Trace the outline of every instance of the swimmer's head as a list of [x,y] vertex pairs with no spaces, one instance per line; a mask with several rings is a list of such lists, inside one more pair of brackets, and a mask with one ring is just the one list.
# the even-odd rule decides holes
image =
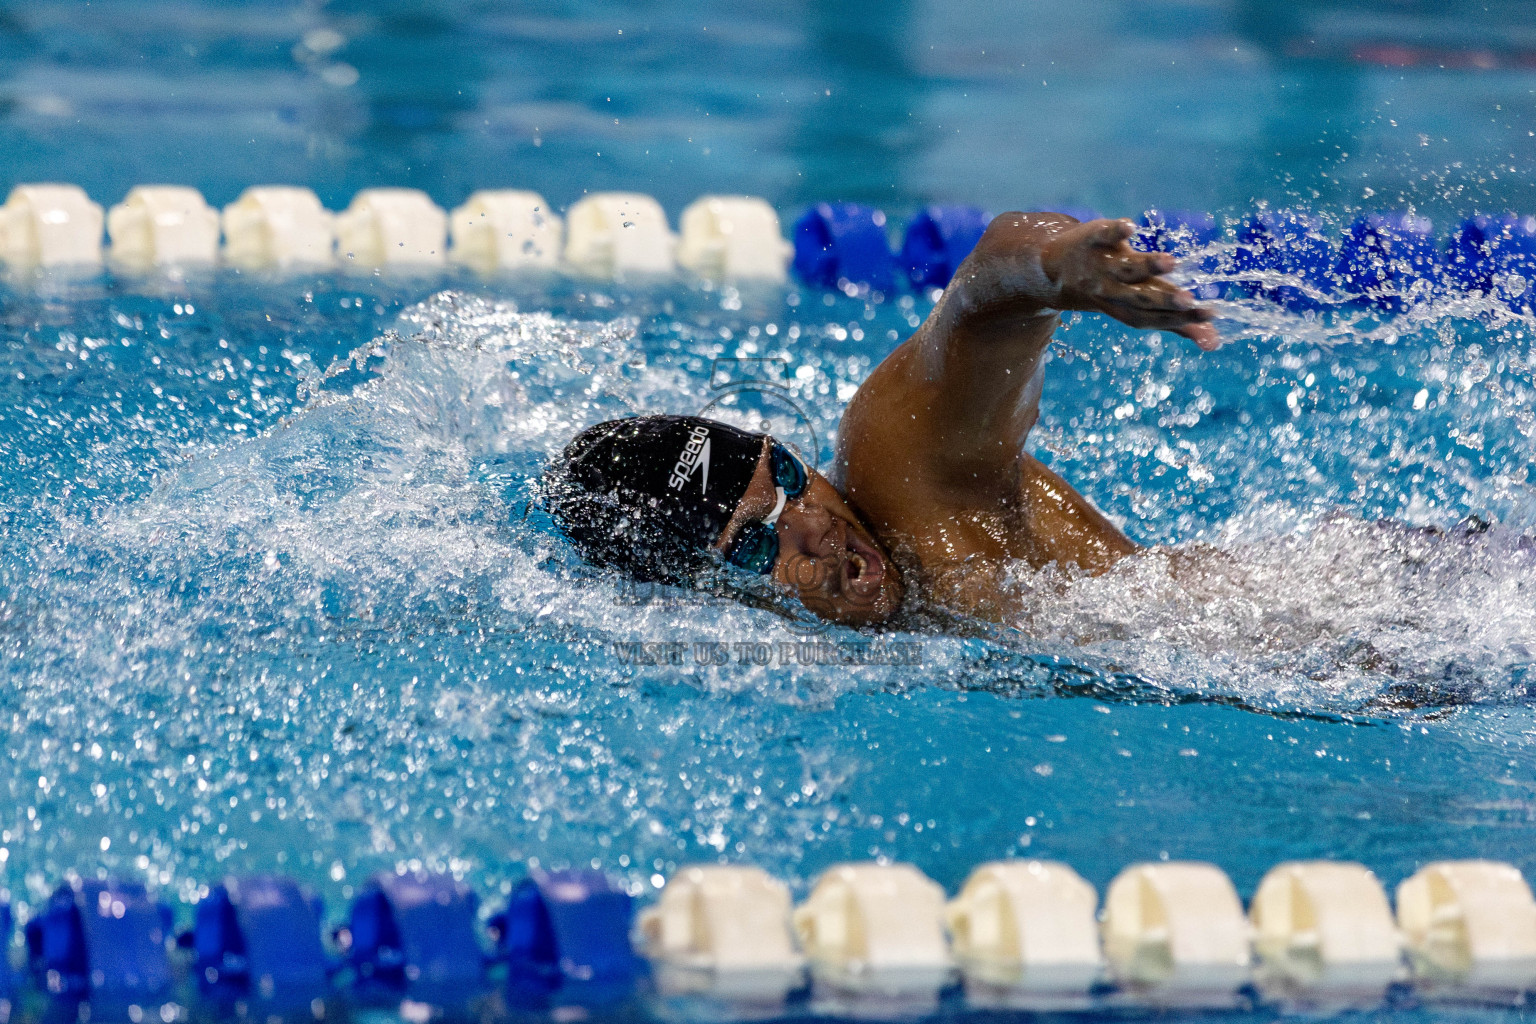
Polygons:
[[860,626],[889,619],[901,602],[902,586],[897,569],[834,487],[772,438],[697,417],[653,416],[603,422],[580,433],[545,475],[545,503],[557,523],[587,560],[642,581],[685,582],[707,568],[725,565],[767,576],[822,618]]

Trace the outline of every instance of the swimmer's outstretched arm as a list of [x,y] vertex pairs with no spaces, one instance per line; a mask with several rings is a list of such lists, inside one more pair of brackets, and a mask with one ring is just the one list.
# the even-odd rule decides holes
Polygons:
[[1127,242],[1135,230],[1128,220],[1103,220],[1081,223],[1063,214],[1009,213],[995,218],[972,254],[963,262],[939,304],[913,339],[925,378],[936,387],[951,456],[1013,459],[1037,417],[1045,352],[1063,310],[1100,312],[1136,328],[1167,330],[1188,337],[1204,350],[1216,349],[1221,344],[1209,310],[1197,306],[1193,295],[1163,278],[1175,265],[1170,254],[1135,252]]
[[996,217],[921,328],[878,366],[855,395],[840,424],[834,479],[887,543],[948,550],[957,560],[978,547],[929,528],[963,514],[1010,516],[1023,502],[1030,543],[1004,545],[1010,554],[1040,565],[1053,560],[1097,572],[1137,547],[1072,487],[1028,454],[1024,443],[1038,416],[1046,351],[1062,310],[1098,311],[1134,327],[1170,330],[1208,350],[1220,346],[1210,311],[1196,306],[1193,296],[1162,277],[1174,267],[1170,255],[1138,253],[1126,244],[1134,229],[1128,221],[1100,220],[1082,224],[1064,215],[1012,213]]

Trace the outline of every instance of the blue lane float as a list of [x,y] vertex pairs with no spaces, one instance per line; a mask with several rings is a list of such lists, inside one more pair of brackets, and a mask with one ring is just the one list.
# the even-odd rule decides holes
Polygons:
[[[1304,211],[1263,211],[1246,218],[1239,227],[1233,259],[1233,269],[1240,283],[1247,291],[1294,310],[1318,309],[1324,305],[1324,300],[1336,287],[1335,268],[1338,257],[1316,218]],[[1282,275],[1295,279],[1297,284],[1279,284],[1273,278]]]
[[150,899],[143,884],[118,880],[83,880],[58,886],[38,915],[27,923],[26,936],[29,964],[41,987],[51,995],[64,998],[90,998],[105,1002],[150,1002],[169,995],[173,981],[166,941],[172,930],[171,908]]
[[1184,210],[1161,210],[1154,208],[1146,211],[1141,218],[1137,238],[1148,251],[1161,251],[1183,256],[1199,251],[1217,240],[1221,232],[1213,215],[1204,212]]
[[292,879],[283,876],[259,875],[228,879],[212,887],[196,908],[192,943],[199,986],[204,993],[217,997],[255,997],[286,1003],[306,1003],[326,990],[332,968],[321,942],[322,903]]
[[890,294],[895,284],[895,262],[886,233],[886,217],[883,211],[857,203],[829,203],[823,202],[806,211],[795,223],[793,243],[795,252],[793,266],[798,278],[809,286],[829,290],[841,288],[844,283]]
[[1403,212],[1369,214],[1354,221],[1345,235],[1337,266],[1337,273],[1342,287],[1357,303],[1396,313],[1429,295],[1440,264],[1430,219]]
[[[1220,238],[1220,228],[1213,215],[1199,211],[1181,210],[1161,210],[1154,208],[1146,211],[1140,219],[1138,231],[1132,240],[1134,246],[1148,252],[1169,252],[1200,273],[1210,274],[1218,270],[1218,258],[1208,249]],[[1192,283],[1190,289],[1200,301],[1220,298],[1223,290],[1216,282]]]
[[[12,913],[9,903],[0,899],[0,952],[9,950],[13,924]],[[0,999],[9,1000],[15,988],[9,956],[0,954]]]
[[1480,215],[1465,220],[1449,240],[1446,252],[1446,271],[1450,282],[1468,292],[1494,296],[1517,310],[1532,306],[1532,284],[1536,282],[1536,217],[1506,214],[1495,217]]
[[620,1001],[632,991],[643,969],[630,944],[634,908],[630,895],[601,872],[584,870],[534,871],[515,887],[505,911],[492,921],[493,932],[498,936],[497,957],[506,961],[508,998],[517,1005],[542,1005],[548,1003],[597,1005]]
[[448,875],[422,872],[402,874],[382,872],[372,877],[351,905],[349,961],[355,973],[356,985],[365,994],[377,992],[402,993],[424,1002],[460,1002],[482,987],[485,957],[477,936],[477,898],[473,891]]
[[908,280],[915,290],[946,286],[959,266],[975,247],[990,222],[990,215],[976,206],[931,205],[923,208],[907,227],[902,248],[901,261]]
[[[592,1019],[595,1011],[639,1020],[774,1019],[821,1014],[886,1019],[929,1006],[958,970],[970,1010],[1235,1008],[1252,1000],[1278,1007],[1342,1010],[1405,1006],[1414,993],[1437,1002],[1524,1004],[1536,990],[1536,898],[1518,868],[1481,858],[1427,864],[1396,887],[1396,913],[1380,880],[1363,863],[1294,860],[1271,868],[1245,910],[1230,880],[1215,864],[1165,861],[1128,866],[1100,895],[1066,864],[1009,859],[979,865],[954,900],[911,864],[846,863],[827,870],[801,907],[792,910],[787,887],[756,869],[693,866],[674,876],[635,932],[629,892],[596,870],[537,871],[513,889],[507,909],[489,922],[498,953],[485,958],[476,932],[476,900],[466,886],[444,875],[383,873],[367,881],[341,937],[359,973],[414,1020],[456,1019],[475,1011],[491,961],[506,964],[506,1008],[564,1021]],[[243,972],[261,999],[261,972],[325,984],[332,974],[317,955],[319,902],[291,879],[259,876],[213,885],[196,910],[196,926],[180,943],[196,960],[169,960],[170,911],[133,882],[79,881],[58,887],[26,925],[27,951],[38,986],[55,998],[40,1020],[184,1020],[176,986],[183,966],[215,970],[223,982]],[[272,1020],[290,1008],[262,999],[214,1008]],[[656,986],[632,941],[659,967]],[[357,1005],[378,1005],[359,984]],[[0,941],[11,922],[0,901]],[[318,1020],[326,1007],[311,1000],[307,1009]]]

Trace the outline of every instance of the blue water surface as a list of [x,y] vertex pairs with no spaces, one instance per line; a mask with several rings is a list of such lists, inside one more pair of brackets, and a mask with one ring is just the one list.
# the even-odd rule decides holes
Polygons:
[[[185,905],[225,871],[284,870],[320,886],[336,909],[374,869],[420,864],[464,876],[493,904],[532,863],[604,867],[645,897],[688,861],[754,861],[804,890],[818,871],[845,858],[909,859],[953,891],[976,862],[1016,854],[1064,859],[1100,888],[1133,860],[1194,857],[1221,863],[1245,895],[1281,859],[1361,859],[1390,886],[1435,858],[1489,856],[1536,871],[1533,557],[1531,316],[1449,287],[1395,312],[1342,307],[1296,314],[1256,297],[1223,306],[1234,343],[1216,354],[1090,317],[1068,317],[1052,361],[1034,449],[1143,543],[1216,548],[1194,582],[1153,554],[1096,579],[1019,573],[1024,611],[1007,628],[862,634],[708,594],[638,590],[582,565],[532,502],[536,474],[581,426],[627,412],[714,412],[796,436],[826,463],[842,407],[874,365],[928,313],[932,296],[844,297],[788,285],[339,274],[277,279],[213,271],[157,277],[9,277],[0,301],[0,877],[24,917],[67,872],[142,875]],[[479,186],[537,187],[562,209],[588,189],[652,191],[672,213],[704,191],[765,194],[787,218],[816,198],[879,200],[898,221],[932,199],[1026,208],[1077,202],[1115,213],[1185,205],[1234,219],[1260,205],[1313,207],[1336,238],[1360,210],[1411,206],[1449,224],[1472,211],[1532,210],[1536,21],[1522,4],[1113,3],[664,6],[441,3],[29,3],[0,7],[0,169],[7,181],[74,180],[108,203],[139,181],[185,181],[221,204],[261,180],[309,183],[335,208],[366,184],[414,184],[449,205]],[[876,643],[918,664],[815,664]],[[635,664],[636,652],[676,651],[679,664]]]

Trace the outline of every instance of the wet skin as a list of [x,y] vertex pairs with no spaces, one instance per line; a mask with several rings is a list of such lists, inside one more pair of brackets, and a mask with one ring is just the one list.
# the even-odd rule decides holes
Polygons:
[[[1011,213],[996,217],[921,328],[887,357],[862,385],[842,417],[831,479],[811,488],[800,514],[841,518],[851,539],[874,535],[885,576],[900,566],[902,580],[880,580],[880,601],[867,601],[866,590],[822,587],[801,596],[812,610],[834,620],[869,624],[893,614],[903,587],[921,600],[969,615],[1004,621],[1013,611],[1004,576],[1017,562],[1099,573],[1140,549],[1072,487],[1025,451],[1037,417],[1047,349],[1063,309],[1103,313],[1133,327],[1164,330],[1185,336],[1207,351],[1221,345],[1210,311],[1162,277],[1175,267],[1171,255],[1138,253],[1127,244],[1134,227],[1124,220],[1077,221],[1064,215]],[[775,575],[786,572],[786,558],[813,548],[814,527],[797,525],[780,519],[781,560]],[[822,559],[843,559],[832,540],[824,540]],[[774,495],[770,482],[760,516],[771,509]]]
[[[780,548],[772,575],[776,583],[795,594],[807,608],[822,618],[854,625],[871,625],[888,619],[901,604],[904,591],[900,573],[855,512],[825,477],[808,467],[808,485],[800,498],[787,502],[775,524]],[[714,547],[723,554],[747,522],[766,518],[778,500],[766,441],[755,472],[741,503]]]

